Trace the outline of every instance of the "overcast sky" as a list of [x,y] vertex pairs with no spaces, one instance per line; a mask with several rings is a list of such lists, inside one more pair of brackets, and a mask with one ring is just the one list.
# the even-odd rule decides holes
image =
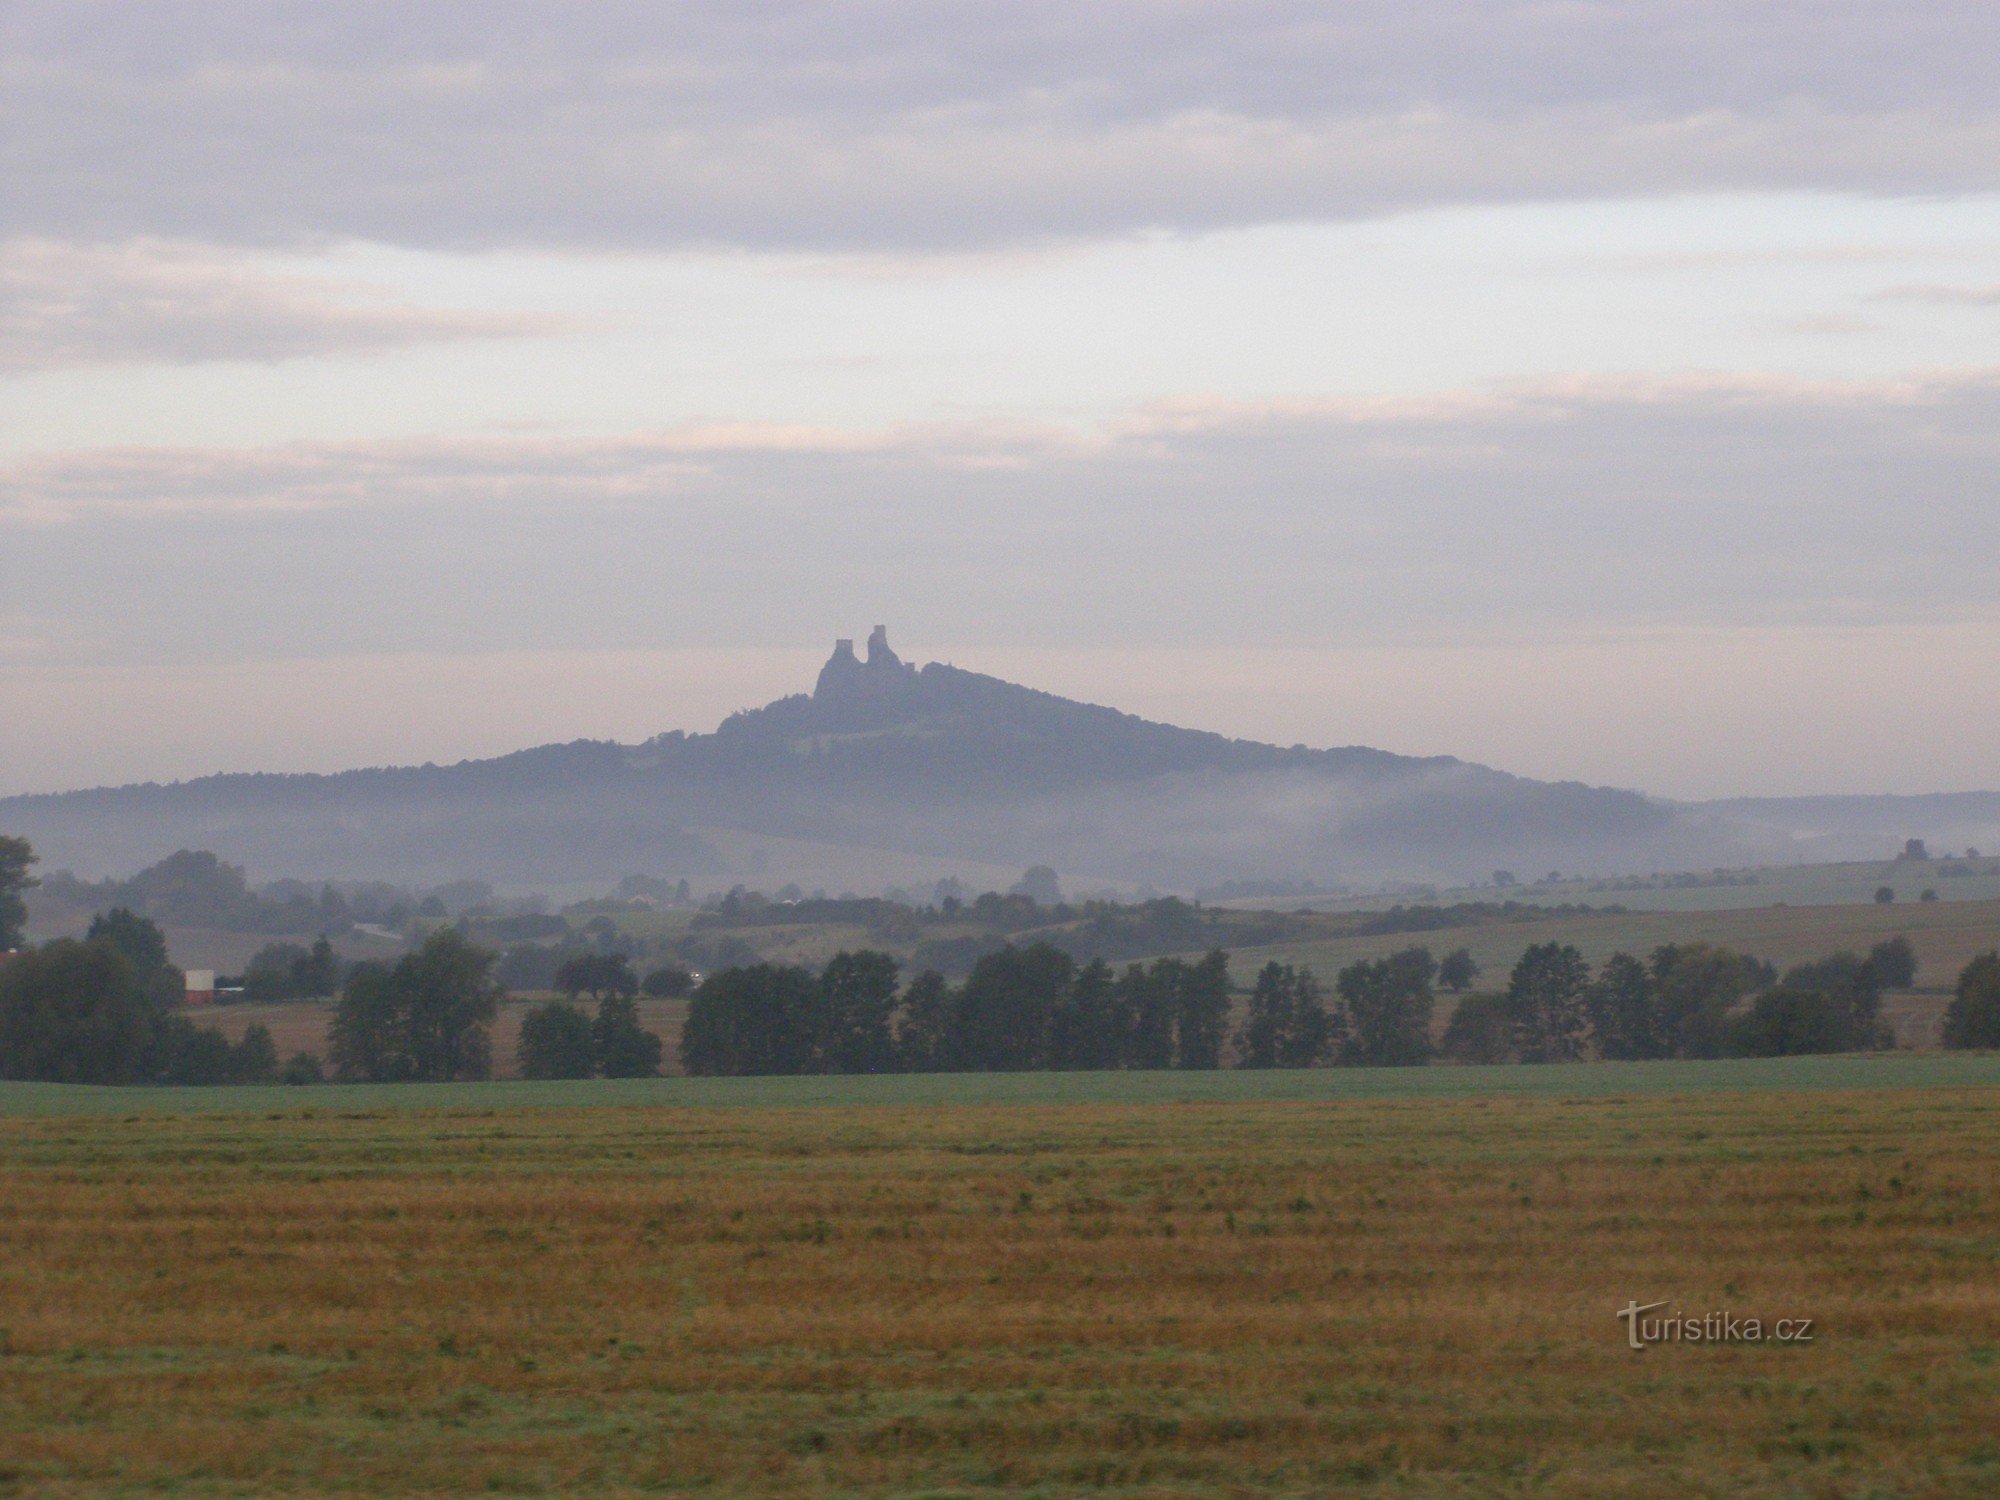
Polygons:
[[453,759],[549,740],[691,729],[808,683],[831,640],[886,623],[898,648],[1177,721],[1286,743],[1371,744],[1679,795],[2000,787],[1991,703],[2000,633],[2000,5],[1779,0],[786,4],[9,2],[0,9],[0,793],[251,769]]

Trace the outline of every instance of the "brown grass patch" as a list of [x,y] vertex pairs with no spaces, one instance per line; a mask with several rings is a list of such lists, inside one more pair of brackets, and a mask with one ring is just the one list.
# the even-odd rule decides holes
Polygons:
[[[0,1474],[37,1495],[176,1488],[190,1493],[1114,1493],[1147,1494],[1967,1495],[2000,1489],[2000,1121],[1990,1092],[1028,1108],[286,1114],[280,1117],[0,1119]],[[1688,1310],[1816,1318],[1814,1344],[1625,1349],[1614,1308],[1666,1296]]]

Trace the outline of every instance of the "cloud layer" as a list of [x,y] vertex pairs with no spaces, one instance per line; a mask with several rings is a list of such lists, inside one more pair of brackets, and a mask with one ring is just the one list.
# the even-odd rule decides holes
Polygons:
[[730,4],[388,1],[329,7],[300,0],[219,0],[193,8],[163,0],[15,0],[0,36],[0,164],[10,185],[0,227],[61,238],[114,239],[143,234],[279,243],[347,235],[412,245],[959,247],[1106,233],[1349,216],[1416,204],[1739,188],[1955,191],[2000,186],[2000,10],[1980,0],[1927,0],[1889,8],[1864,0],[1684,0],[1668,5],[1530,0],[1151,0]]
[[17,609],[117,660],[166,655],[218,660],[339,650],[588,648],[813,642],[833,619],[896,618],[933,639],[1021,644],[1313,643],[1532,630],[1564,624],[1843,622],[1982,617],[1991,612],[1992,474],[2000,471],[2000,374],[1890,384],[1811,384],[1745,379],[1548,383],[1430,401],[1178,404],[1099,429],[921,426],[860,436],[768,427],[688,430],[613,438],[498,438],[72,453],[21,459],[0,473],[0,518]]
[[270,361],[322,355],[371,353],[406,345],[463,339],[544,335],[563,331],[561,321],[541,315],[414,307],[387,299],[373,289],[321,278],[273,273],[234,253],[208,246],[141,238],[118,245],[80,245],[26,236],[0,242],[0,374],[108,363],[145,362],[180,364],[226,359]]

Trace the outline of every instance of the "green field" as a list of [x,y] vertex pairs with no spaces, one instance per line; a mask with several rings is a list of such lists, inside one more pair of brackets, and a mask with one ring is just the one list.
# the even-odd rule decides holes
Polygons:
[[1478,1097],[1492,1095],[1599,1098],[1716,1091],[1893,1089],[2000,1085],[2000,1053],[1928,1053],[1715,1060],[1366,1069],[1072,1072],[616,1080],[188,1088],[106,1087],[0,1082],[0,1116],[283,1113],[296,1114],[389,1109],[568,1109],[608,1107],[804,1108],[825,1106],[1052,1105],[1325,1101]]

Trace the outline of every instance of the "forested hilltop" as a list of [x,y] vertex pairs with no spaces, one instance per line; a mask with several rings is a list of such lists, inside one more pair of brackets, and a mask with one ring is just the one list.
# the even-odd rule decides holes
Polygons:
[[157,860],[176,849],[206,849],[264,875],[438,883],[472,874],[509,883],[597,881],[632,872],[721,883],[752,876],[769,885],[826,878],[860,888],[927,869],[933,879],[966,864],[1016,868],[1043,862],[1080,877],[1186,891],[1233,880],[1472,879],[1498,866],[1626,871],[1745,861],[1785,840],[1626,791],[1521,778],[1447,757],[1406,757],[1363,747],[1279,747],[1161,724],[935,662],[920,668],[899,660],[879,626],[863,657],[842,641],[812,690],[730,717],[708,735],[672,731],[635,745],[580,740],[487,760],[318,775],[219,775],[190,781],[0,799],[0,824],[32,837],[51,865],[95,877]]

